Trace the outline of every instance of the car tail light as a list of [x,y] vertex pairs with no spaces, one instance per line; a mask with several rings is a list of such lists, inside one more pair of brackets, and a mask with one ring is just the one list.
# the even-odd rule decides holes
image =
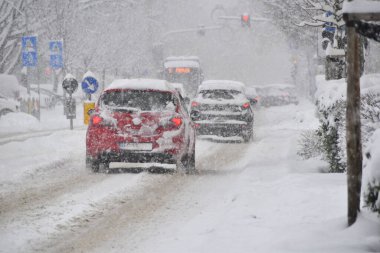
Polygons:
[[171,119],[171,122],[175,125],[173,126],[180,127],[182,123],[182,118],[179,117],[175,117]]
[[191,107],[196,107],[200,105],[198,102],[194,101],[191,103]]
[[92,117],[92,124],[94,125],[98,125],[103,122],[103,118],[97,115],[96,115]]
[[242,107],[244,109],[248,109],[250,106],[250,104],[251,103],[247,102],[243,104]]

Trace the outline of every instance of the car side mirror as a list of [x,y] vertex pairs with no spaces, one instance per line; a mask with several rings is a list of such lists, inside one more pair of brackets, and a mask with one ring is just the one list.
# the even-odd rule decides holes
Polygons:
[[88,110],[87,114],[90,116],[93,114],[94,114],[95,110],[96,109],[92,109]]
[[255,99],[249,99],[250,104],[253,106],[253,105],[257,104],[258,101]]

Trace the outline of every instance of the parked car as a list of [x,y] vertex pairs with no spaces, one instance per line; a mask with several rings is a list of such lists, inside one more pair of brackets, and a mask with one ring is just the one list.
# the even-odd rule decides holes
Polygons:
[[108,88],[103,91],[98,100],[95,109],[90,118],[86,139],[87,155],[86,160],[89,167],[95,172],[99,171],[100,164],[104,164],[107,170],[121,165],[133,168],[151,169],[157,167],[169,170],[178,170],[183,167],[188,172],[195,171],[195,129],[187,111],[186,106],[176,90],[165,81],[150,79],[115,80]]
[[242,138],[245,142],[249,142],[253,136],[253,128],[254,114],[250,103],[245,94],[245,87],[243,83],[225,80],[212,80],[203,82],[199,87],[195,98],[191,103],[191,116],[196,125],[197,131],[197,135],[204,136],[202,135],[221,137],[237,137]]
[[20,106],[18,101],[8,98],[5,96],[1,94],[0,95],[0,117],[6,114],[11,112],[15,112],[19,111],[19,106]]
[[255,87],[260,97],[260,104],[267,107],[270,106],[276,106],[292,104],[298,104],[298,99],[296,93],[296,88],[294,85],[288,84],[268,84],[270,85],[261,86],[257,86]]

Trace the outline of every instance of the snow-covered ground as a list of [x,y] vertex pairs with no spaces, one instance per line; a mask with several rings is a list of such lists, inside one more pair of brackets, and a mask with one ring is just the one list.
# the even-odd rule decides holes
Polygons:
[[302,161],[296,154],[301,131],[315,128],[318,123],[314,116],[314,108],[309,102],[303,101],[298,106],[292,105],[281,107],[264,108],[256,113],[255,139],[251,144],[214,142],[203,140],[196,142],[198,175],[135,173],[94,174],[85,168],[85,128],[82,123],[82,110],[79,105],[74,131],[68,130],[69,124],[58,106],[55,111],[43,111],[41,123],[25,115],[10,114],[0,118],[0,252],[277,252],[380,252],[380,224],[377,217],[363,209],[357,223],[350,228],[346,228],[346,174],[321,174],[326,164],[317,160]]

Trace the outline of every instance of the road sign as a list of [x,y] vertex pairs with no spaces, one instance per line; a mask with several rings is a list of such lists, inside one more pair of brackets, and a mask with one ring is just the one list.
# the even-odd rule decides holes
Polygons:
[[88,76],[84,78],[81,84],[83,91],[87,94],[93,94],[98,90],[99,84],[97,80],[93,77],[92,76]]
[[33,67],[37,66],[37,37],[35,36],[23,36],[22,39],[22,63],[24,67]]
[[77,89],[78,87],[78,83],[76,79],[71,74],[67,74],[64,79],[62,85],[63,89],[70,94],[74,93]]
[[50,66],[54,69],[58,69],[63,68],[63,42],[61,41],[51,41],[49,42],[50,58]]

